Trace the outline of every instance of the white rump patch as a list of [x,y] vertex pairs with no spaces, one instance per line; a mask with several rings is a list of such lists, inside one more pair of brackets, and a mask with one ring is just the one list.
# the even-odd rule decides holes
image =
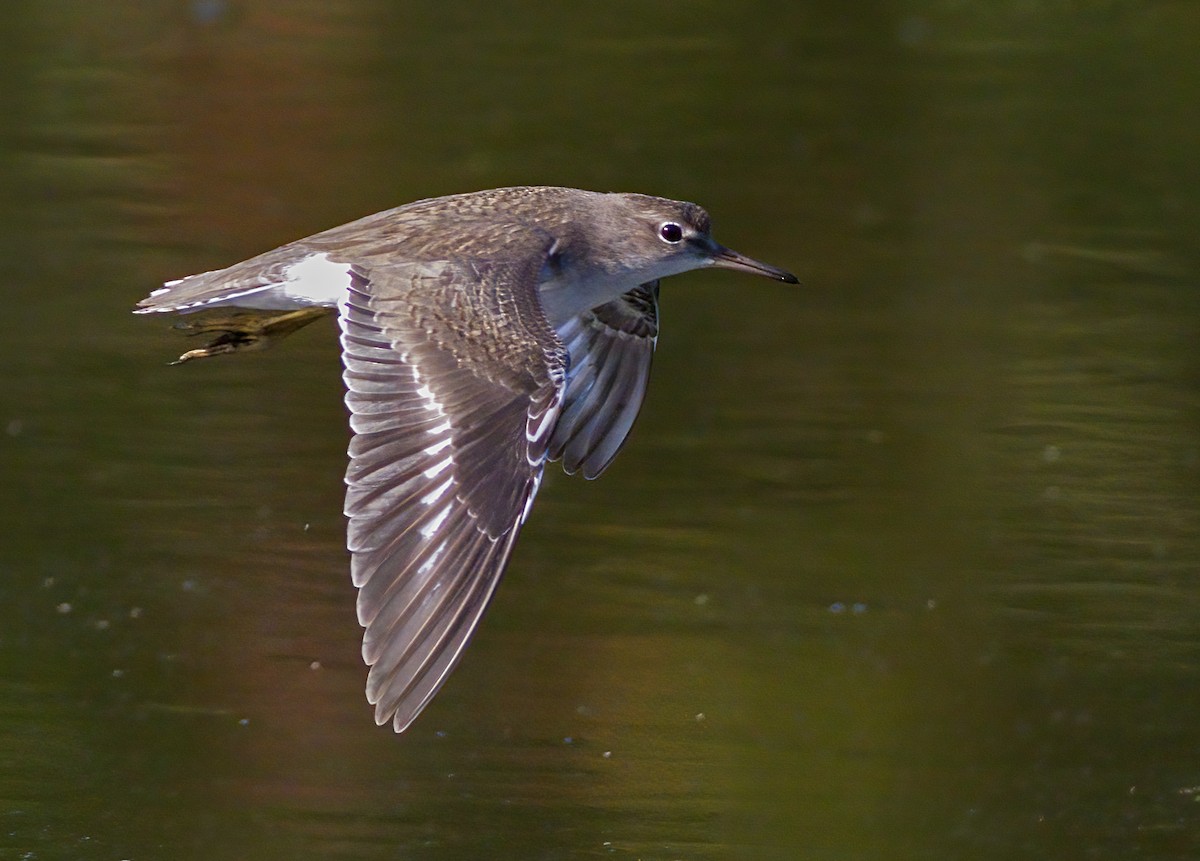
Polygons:
[[282,290],[287,296],[305,304],[328,306],[336,305],[346,294],[350,285],[349,264],[332,261],[326,253],[320,253],[307,256],[283,270]]

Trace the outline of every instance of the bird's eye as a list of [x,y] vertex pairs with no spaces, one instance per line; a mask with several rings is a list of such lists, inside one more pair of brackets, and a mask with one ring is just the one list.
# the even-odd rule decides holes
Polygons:
[[683,237],[683,229],[678,223],[672,222],[665,222],[660,226],[659,231],[660,237],[666,242],[672,244],[680,242]]

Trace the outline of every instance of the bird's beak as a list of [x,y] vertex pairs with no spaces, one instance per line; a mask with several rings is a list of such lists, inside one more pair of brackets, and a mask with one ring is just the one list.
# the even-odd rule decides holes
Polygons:
[[792,284],[799,283],[795,275],[787,271],[746,256],[723,246],[716,245],[711,254],[711,267],[725,269],[753,274]]

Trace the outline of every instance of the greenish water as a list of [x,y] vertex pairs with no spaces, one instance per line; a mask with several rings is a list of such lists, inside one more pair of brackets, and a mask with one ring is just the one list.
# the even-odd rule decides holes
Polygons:
[[[19,3],[10,11],[0,72],[0,655],[0,859],[832,859],[1189,858],[1200,850],[1200,296],[1198,292],[1200,12],[1185,3],[961,3],[629,4],[559,7],[210,2],[137,4]],[[264,354],[168,368],[186,343],[158,321],[134,318],[129,307],[162,280],[229,263],[319,229],[414,198],[514,183],[562,184],[691,198],[709,207],[723,243],[798,272],[803,289],[706,272],[664,285],[664,330],[648,402],[628,447],[597,483],[549,474],[504,584],[459,670],[407,735],[375,728],[367,705],[340,510],[347,434],[333,328],[317,325]]]

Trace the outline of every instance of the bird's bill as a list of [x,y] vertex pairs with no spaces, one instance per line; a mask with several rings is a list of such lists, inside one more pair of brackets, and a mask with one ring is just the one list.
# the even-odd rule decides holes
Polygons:
[[717,246],[711,258],[713,267],[753,274],[788,283],[798,283],[798,279],[792,273],[746,256],[723,246]]

